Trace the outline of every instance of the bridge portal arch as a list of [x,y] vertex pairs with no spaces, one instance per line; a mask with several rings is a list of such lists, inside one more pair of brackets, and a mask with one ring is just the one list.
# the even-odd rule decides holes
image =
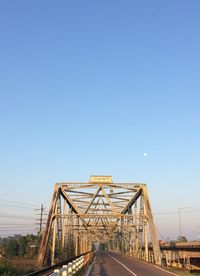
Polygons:
[[[103,243],[108,250],[125,254],[129,254],[136,258],[154,262],[161,265],[161,256],[156,229],[154,222],[147,188],[146,184],[139,183],[113,182],[112,176],[91,176],[89,182],[70,182],[56,183],[55,186],[45,229],[43,233],[39,251],[37,263],[40,267],[44,266],[49,258],[51,265],[57,262],[73,257],[91,250],[94,243]],[[152,244],[153,254],[150,255],[148,248],[149,242]]]

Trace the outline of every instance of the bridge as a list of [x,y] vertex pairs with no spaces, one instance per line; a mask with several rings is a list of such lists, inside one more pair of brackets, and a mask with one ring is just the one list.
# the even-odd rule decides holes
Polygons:
[[[148,275],[169,275],[167,272],[159,270],[162,263],[161,252],[151,209],[147,186],[141,183],[123,183],[113,182],[112,176],[91,176],[89,182],[67,182],[55,184],[53,195],[45,229],[42,236],[37,262],[37,266],[41,268],[48,266],[56,267],[56,265],[72,258],[76,258],[93,251],[97,252],[96,256],[90,269],[90,275]],[[156,265],[156,266],[146,264],[149,263]],[[39,275],[50,275],[48,274],[36,274]],[[97,268],[98,273],[94,272]]]

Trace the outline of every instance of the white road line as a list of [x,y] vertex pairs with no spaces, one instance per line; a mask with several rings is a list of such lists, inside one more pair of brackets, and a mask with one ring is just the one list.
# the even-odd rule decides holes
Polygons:
[[[153,266],[158,269],[170,274],[176,276],[180,276],[180,275],[173,272],[168,271],[157,266],[152,263],[147,263],[145,262],[146,265]],[[133,260],[133,258],[127,255],[126,256],[126,257]],[[139,260],[137,259],[138,262],[142,262],[145,263],[141,260]]]
[[172,275],[179,276],[178,274],[171,272],[170,272],[166,270],[156,266],[157,265],[153,265],[154,267],[167,273]]
[[112,256],[110,254],[106,253],[106,254],[117,262],[122,266],[130,273],[135,276],[137,276],[137,274],[136,274],[127,267],[122,263]]
[[96,254],[91,264],[90,265],[88,270],[86,276],[89,276],[91,272],[93,265],[94,267],[94,262],[96,258]]

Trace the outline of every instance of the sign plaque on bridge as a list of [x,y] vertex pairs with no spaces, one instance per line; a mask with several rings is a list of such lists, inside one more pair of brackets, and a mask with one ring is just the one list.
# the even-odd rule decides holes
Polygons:
[[111,183],[109,184],[113,183],[112,180],[112,176],[91,176],[90,179],[91,180],[88,182],[93,183],[101,184],[99,183],[103,184],[103,183],[107,184]]

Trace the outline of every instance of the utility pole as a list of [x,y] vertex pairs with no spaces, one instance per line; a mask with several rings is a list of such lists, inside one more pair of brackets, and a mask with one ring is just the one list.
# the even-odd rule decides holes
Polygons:
[[39,228],[40,234],[42,230],[42,224],[43,214],[44,208],[42,203],[40,211],[40,215],[39,226],[40,224]]
[[43,221],[47,219],[43,216],[47,215],[47,213],[45,213],[46,208],[42,205],[44,204],[41,204],[41,207],[39,209],[35,209],[35,210],[40,212],[40,213],[36,215],[39,215],[39,218],[35,220],[39,221],[35,224],[39,225],[39,233],[41,233],[43,228],[43,224],[46,223]]
[[197,229],[197,240],[200,241],[200,225],[198,225],[196,229]]
[[179,239],[181,239],[182,235],[181,222],[181,210],[187,209],[191,208],[189,206],[187,207],[183,207],[178,209],[179,219]]

